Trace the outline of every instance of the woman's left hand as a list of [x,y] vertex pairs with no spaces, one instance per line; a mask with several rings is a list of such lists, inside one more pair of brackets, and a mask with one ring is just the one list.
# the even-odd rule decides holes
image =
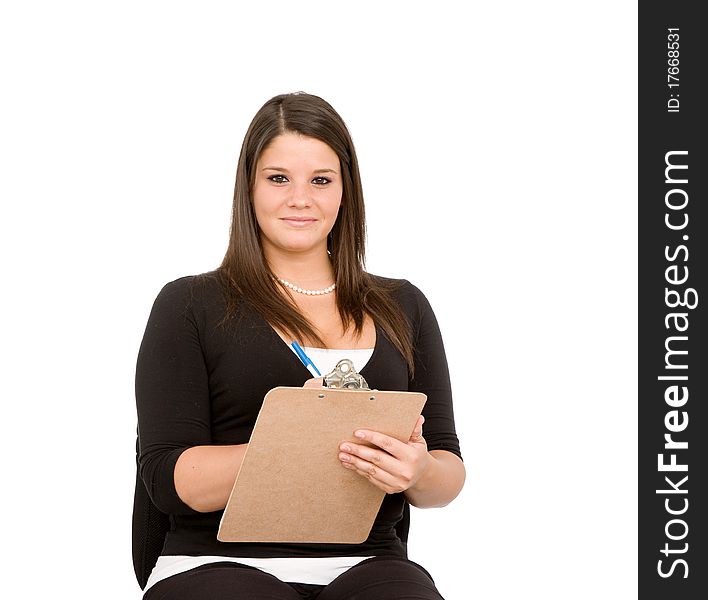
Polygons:
[[405,491],[415,485],[433,459],[427,451],[427,445],[422,435],[423,416],[421,414],[407,443],[381,433],[368,430],[357,430],[354,435],[363,441],[373,444],[375,448],[347,441],[340,445],[339,459],[344,467],[353,470],[387,493],[391,494]]

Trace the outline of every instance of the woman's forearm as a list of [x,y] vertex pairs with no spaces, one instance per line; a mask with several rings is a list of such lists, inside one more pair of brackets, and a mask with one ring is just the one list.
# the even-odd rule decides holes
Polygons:
[[[180,499],[197,512],[211,512],[225,508],[248,444],[224,446],[196,446],[188,449],[181,454],[176,464],[174,474],[175,487]],[[421,508],[441,507],[450,503],[459,493],[465,481],[465,469],[461,459],[448,451],[434,450],[429,453],[430,457],[430,464],[415,485],[405,491],[405,496],[412,505]]]
[[433,450],[429,452],[431,458],[430,463],[419,480],[412,487],[407,489],[404,493],[411,505],[421,508],[441,507],[450,503],[459,493],[463,487],[466,475],[464,464],[455,454],[442,450]]
[[193,509],[199,512],[211,512],[225,508],[248,444],[222,446],[196,446],[188,449],[181,454],[176,463],[174,473],[174,480],[177,493],[182,501]]

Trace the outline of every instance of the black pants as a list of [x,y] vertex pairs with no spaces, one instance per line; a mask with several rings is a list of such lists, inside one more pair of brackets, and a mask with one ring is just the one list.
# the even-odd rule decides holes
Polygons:
[[143,600],[348,600],[443,600],[429,574],[420,566],[406,559],[391,557],[375,557],[361,562],[348,570],[326,586],[282,582],[274,576],[252,567],[234,563],[223,562],[205,565],[170,577],[155,584],[144,595]]

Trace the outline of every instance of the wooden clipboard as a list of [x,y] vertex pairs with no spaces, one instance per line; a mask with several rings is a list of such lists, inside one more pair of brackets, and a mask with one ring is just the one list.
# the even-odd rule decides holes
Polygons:
[[368,537],[385,493],[356,472],[343,468],[338,458],[340,443],[346,440],[362,443],[353,436],[355,429],[363,428],[381,432],[407,442],[426,401],[426,394],[414,392],[390,392],[320,388],[276,387],[266,394],[219,528],[217,539],[226,542],[333,543],[363,543]]

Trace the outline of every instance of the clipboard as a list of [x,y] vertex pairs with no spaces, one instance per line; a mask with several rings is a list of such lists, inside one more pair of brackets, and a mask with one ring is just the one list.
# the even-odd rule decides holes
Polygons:
[[381,432],[407,442],[427,399],[424,393],[356,389],[276,387],[266,394],[218,530],[217,539],[224,542],[333,543],[361,543],[367,540],[385,493],[359,474],[342,466],[338,458],[339,446],[343,441],[362,442],[353,436],[355,429],[363,428]]

